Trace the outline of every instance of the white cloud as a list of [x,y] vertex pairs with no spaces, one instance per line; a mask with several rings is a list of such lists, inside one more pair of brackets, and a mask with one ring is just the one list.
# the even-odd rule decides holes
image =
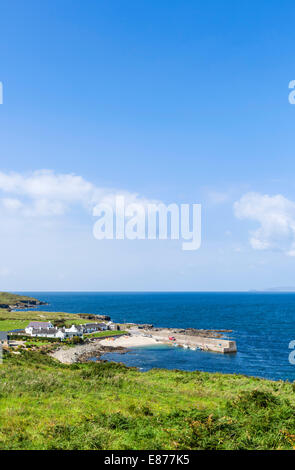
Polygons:
[[0,172],[0,205],[6,212],[11,213],[17,212],[21,215],[26,217],[59,216],[64,214],[73,206],[78,205],[90,211],[98,202],[113,202],[116,195],[123,195],[128,203],[133,202],[138,202],[145,203],[147,200],[134,193],[98,187],[80,176],[72,174],[58,174],[50,170],[39,170],[26,174]]
[[14,211],[19,209],[23,206],[22,205],[21,201],[15,198],[3,198],[1,201],[2,205],[5,209]]
[[52,171],[48,170],[39,170],[27,175],[23,175],[18,173],[6,173],[0,172],[0,188],[3,192],[24,195],[33,198],[54,198],[72,201],[87,197],[92,193],[94,188],[92,184],[83,179],[82,177],[71,174],[56,174]]
[[258,250],[270,250],[281,251],[290,256],[295,256],[295,203],[289,200],[280,194],[272,196],[255,193],[247,193],[238,201],[234,203],[234,212],[236,217],[240,219],[247,219],[255,221],[259,223],[259,228],[250,232],[250,243],[253,249]]

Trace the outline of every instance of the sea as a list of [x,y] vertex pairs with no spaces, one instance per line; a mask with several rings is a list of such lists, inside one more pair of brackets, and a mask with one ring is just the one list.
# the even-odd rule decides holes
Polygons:
[[129,366],[135,366],[144,372],[152,368],[160,368],[242,374],[276,380],[295,381],[295,367],[290,360],[293,349],[289,348],[290,342],[295,340],[295,293],[262,293],[258,292],[238,293],[187,292],[183,293],[153,292],[143,292],[125,293],[113,292],[24,292],[23,295],[30,295],[48,303],[37,310],[77,313],[108,314],[114,322],[150,323],[159,327],[165,327],[233,330],[224,337],[234,339],[237,343],[238,352],[233,354],[222,354],[197,350],[195,351],[164,345],[134,348],[125,354],[109,353],[104,355],[103,359],[122,362]]

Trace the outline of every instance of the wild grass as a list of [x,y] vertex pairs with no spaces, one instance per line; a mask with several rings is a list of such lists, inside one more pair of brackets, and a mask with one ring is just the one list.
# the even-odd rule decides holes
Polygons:
[[154,369],[145,373],[116,363],[94,363],[63,365],[43,354],[35,352],[24,352],[20,355],[5,355],[4,362],[0,367],[0,449],[172,449],[292,449],[295,445],[295,396],[293,384],[276,382],[236,375],[228,375],[194,372],[173,371]]

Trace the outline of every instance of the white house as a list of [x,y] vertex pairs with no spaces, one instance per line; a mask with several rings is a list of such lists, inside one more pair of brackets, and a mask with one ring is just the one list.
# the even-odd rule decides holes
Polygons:
[[57,331],[57,332],[55,337],[60,339],[62,340],[66,338],[66,333],[60,329]]
[[83,325],[73,325],[69,328],[64,328],[63,330],[67,336],[71,337],[74,336],[83,336],[84,329]]
[[30,335],[36,337],[43,337],[52,338],[56,338],[59,330],[56,328],[40,328],[34,329],[34,327],[31,331]]
[[98,331],[103,331],[108,329],[108,326],[104,323],[86,323],[88,324],[80,325],[84,327],[84,332],[87,333],[92,333]]
[[116,324],[111,321],[109,323],[108,321],[107,327],[109,330],[113,330],[113,331],[118,329],[117,326],[117,324]]
[[80,325],[73,325],[69,328],[64,327],[59,329],[53,326],[52,322],[38,322],[32,321],[25,329],[26,334],[37,337],[43,337],[63,339],[67,338],[71,338],[75,336],[82,337],[84,333],[90,333],[98,331],[107,330],[108,326],[104,323],[91,323]]
[[53,324],[51,322],[47,322],[31,321],[27,327],[25,328],[25,332],[30,335],[32,335],[33,331],[33,330],[50,329],[54,328]]

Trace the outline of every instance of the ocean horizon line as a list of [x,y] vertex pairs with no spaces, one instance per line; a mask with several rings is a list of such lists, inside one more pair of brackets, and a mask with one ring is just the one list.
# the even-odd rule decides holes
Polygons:
[[203,293],[218,294],[222,293],[243,294],[261,294],[259,293],[268,294],[295,294],[295,287],[294,290],[276,290],[268,289],[262,290],[256,289],[250,290],[210,290],[181,290],[177,291],[175,290],[171,291],[167,290],[126,290],[122,291],[118,290],[57,290],[9,290],[10,292],[17,293],[77,293],[112,294],[141,294],[139,293],[148,294],[155,294],[160,293],[166,294]]

